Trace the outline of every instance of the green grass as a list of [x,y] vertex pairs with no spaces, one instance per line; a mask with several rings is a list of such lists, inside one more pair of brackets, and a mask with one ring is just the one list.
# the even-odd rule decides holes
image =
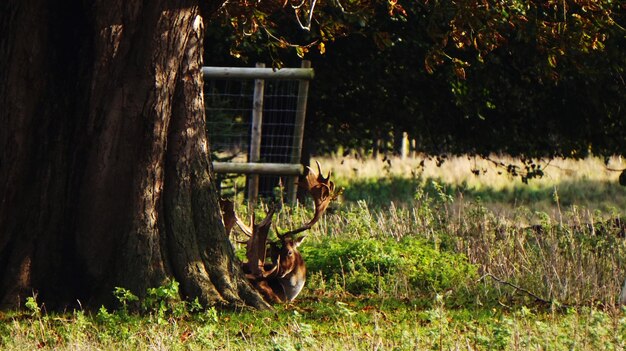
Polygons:
[[527,307],[482,309],[478,306],[449,309],[438,296],[430,307],[416,306],[407,301],[309,293],[295,305],[279,306],[273,311],[202,311],[175,317],[170,315],[165,322],[158,323],[152,316],[126,315],[119,311],[104,317],[80,311],[59,315],[47,314],[36,316],[25,313],[13,313],[0,316],[0,345],[3,350],[28,350],[43,349],[66,350],[149,350],[350,350],[467,350],[620,350],[626,347],[626,322],[623,317],[623,311],[607,311],[591,308],[570,309],[557,312],[553,310],[537,311]]
[[[618,187],[613,173],[602,169],[598,159],[551,167],[558,171],[573,166],[582,174],[550,174],[527,185],[492,172],[486,178],[475,178],[468,168],[464,176],[460,166],[467,163],[465,159],[448,159],[446,168],[424,169],[410,173],[412,159],[403,164],[395,159],[390,167],[379,161],[361,161],[357,173],[336,159],[321,160],[326,169],[332,168],[338,183],[345,188],[342,202],[333,204],[324,218],[309,233],[301,248],[309,269],[306,287],[293,304],[276,306],[274,311],[223,311],[179,299],[175,282],[150,290],[142,302],[123,288],[112,292],[120,302],[120,310],[48,312],[31,297],[21,311],[0,312],[0,350],[92,350],[144,349],[191,350],[619,350],[626,348],[626,311],[619,306],[617,298],[626,273],[626,243],[624,227],[616,223],[625,207],[624,188]],[[282,231],[299,226],[311,217],[311,204],[304,207],[284,207],[277,215],[277,225]]]
[[547,210],[555,206],[555,193],[559,198],[560,205],[566,207],[576,205],[603,211],[611,211],[618,208],[626,208],[626,189],[615,182],[603,181],[565,181],[552,185],[524,185],[498,190],[485,186],[477,186],[471,187],[466,184],[446,184],[440,179],[431,178],[427,179],[416,179],[392,176],[379,179],[362,179],[358,181],[352,181],[342,180],[337,184],[345,189],[344,198],[348,203],[363,199],[374,206],[387,206],[392,202],[399,204],[409,204],[413,199],[413,195],[420,186],[433,195],[437,194],[435,185],[441,186],[445,193],[451,196],[462,196],[466,199],[472,200],[479,199],[484,203],[494,208],[506,207],[511,209],[517,206],[532,206],[536,209]]

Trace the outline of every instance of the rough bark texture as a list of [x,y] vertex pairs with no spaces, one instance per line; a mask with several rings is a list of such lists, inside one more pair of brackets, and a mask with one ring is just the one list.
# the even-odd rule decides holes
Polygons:
[[201,72],[203,25],[196,1],[85,1],[9,0],[0,5],[0,67],[6,68],[0,74],[0,186],[0,305],[15,306],[35,292],[50,306],[62,306],[79,301],[83,304],[99,304],[110,299],[112,289],[117,286],[128,288],[140,295],[149,287],[160,285],[168,278],[179,280],[183,294],[190,297],[198,296],[207,303],[265,305],[243,277],[221,222],[218,203],[212,177],[206,134]]

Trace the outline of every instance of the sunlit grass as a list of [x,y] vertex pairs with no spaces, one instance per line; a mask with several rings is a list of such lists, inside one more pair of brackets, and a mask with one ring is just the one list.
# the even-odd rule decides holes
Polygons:
[[[529,180],[528,184],[493,167],[490,161],[451,157],[438,168],[435,160],[421,159],[362,160],[336,157],[316,158],[345,190],[342,201],[334,204],[310,232],[300,249],[309,267],[306,287],[293,304],[276,306],[272,311],[202,309],[190,302],[182,302],[169,285],[165,309],[70,311],[50,314],[32,298],[21,311],[0,312],[0,349],[5,350],[478,350],[619,350],[626,348],[626,313],[617,301],[626,270],[626,232],[620,219],[626,206],[626,191],[616,183],[619,172],[609,170],[600,159],[550,161],[543,178]],[[311,203],[304,207],[284,206],[275,217],[276,227],[283,232],[300,226],[312,217]],[[610,159],[609,168],[620,169],[626,166],[618,159]],[[238,210],[247,219],[246,204],[239,199]],[[480,169],[481,176],[473,175],[472,169]]]
[[[495,166],[494,161],[521,166],[521,162],[517,158],[492,156],[487,160],[479,157],[459,156],[449,156],[437,167],[437,158],[430,158],[425,155],[419,155],[402,159],[398,157],[359,158],[334,155],[335,156],[313,157],[313,161],[318,159],[325,169],[331,168],[336,176],[349,179],[370,178],[376,178],[382,175],[406,177],[410,177],[412,172],[421,172],[424,178],[437,178],[447,183],[456,184],[465,183],[472,187],[487,186],[498,190],[523,184],[521,179],[509,176],[504,168]],[[620,157],[612,157],[606,165],[603,158],[591,157],[582,160],[564,159],[547,160],[538,162],[545,170],[545,177],[531,181],[543,186],[557,184],[564,180],[570,181],[583,180],[608,181],[616,181],[620,174],[616,170],[626,168],[626,163]],[[472,170],[481,170],[481,176],[473,175]]]
[[[520,176],[513,176],[507,172],[505,168],[495,165],[494,161],[521,166],[521,161],[506,157],[499,158],[492,156],[491,161],[473,157],[450,157],[438,166],[436,159],[430,159],[424,156],[403,159],[397,158],[381,159],[332,156],[313,158],[321,162],[325,170],[331,170],[338,185],[346,188],[344,199],[349,201],[366,200],[372,206],[386,206],[392,201],[397,204],[409,202],[418,186],[441,186],[447,194],[468,201],[480,200],[485,205],[497,212],[505,212],[519,206],[525,206],[532,210],[553,213],[560,207],[564,208],[574,205],[591,210],[600,210],[606,212],[620,212],[626,209],[626,188],[618,184],[619,170],[626,168],[626,162],[617,157],[611,158],[607,165],[602,158],[589,158],[582,160],[559,159],[539,162],[544,170],[544,177],[530,179],[525,184]],[[480,171],[478,176],[471,171]]]
[[199,318],[206,313],[201,311],[194,316],[171,318],[165,323],[155,323],[145,316],[132,315],[112,325],[87,312],[68,313],[63,315],[47,314],[36,316],[19,313],[0,315],[0,347],[4,350],[295,350],[570,350],[620,350],[626,347],[626,323],[620,310],[606,311],[590,308],[572,309],[562,312],[552,310],[538,311],[524,307],[507,310],[497,309],[450,309],[437,297],[428,309],[398,300],[339,296],[319,296],[309,295],[300,300],[297,305],[279,306],[273,311],[221,311],[206,321]]

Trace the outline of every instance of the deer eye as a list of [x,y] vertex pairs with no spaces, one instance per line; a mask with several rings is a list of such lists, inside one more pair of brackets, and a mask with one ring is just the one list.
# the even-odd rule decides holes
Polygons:
[[291,250],[288,251],[288,256],[292,256],[293,255],[293,251]]

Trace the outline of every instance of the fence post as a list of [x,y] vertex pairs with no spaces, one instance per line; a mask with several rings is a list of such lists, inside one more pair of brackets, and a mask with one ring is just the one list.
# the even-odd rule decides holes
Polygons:
[[400,153],[401,157],[402,160],[406,159],[409,155],[410,147],[408,134],[407,132],[403,132],[402,134],[401,147]]
[[[298,90],[298,94],[293,139],[293,145],[290,162],[296,164],[301,162],[301,156],[303,141],[308,94],[309,86],[309,81],[303,79],[299,81]],[[287,177],[287,182],[286,186],[287,192],[287,201],[292,204],[296,202],[297,187],[296,184],[298,177]],[[311,68],[311,62],[307,60],[303,60],[301,64],[301,68]]]
[[[251,134],[249,162],[259,162],[260,160],[261,139],[262,129],[263,104],[264,92],[264,79],[255,79],[253,99],[252,124],[251,129]],[[259,174],[253,174],[248,177],[248,205],[250,210],[254,209],[258,198],[259,178]],[[257,63],[256,68],[265,68],[265,63]]]

